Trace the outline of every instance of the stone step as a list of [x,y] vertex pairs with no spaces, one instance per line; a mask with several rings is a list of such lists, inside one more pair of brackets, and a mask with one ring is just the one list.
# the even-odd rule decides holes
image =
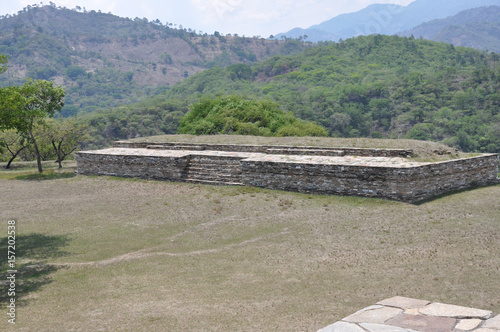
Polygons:
[[198,173],[194,174],[192,173],[188,173],[185,178],[188,179],[198,179],[202,180],[219,181],[228,181],[232,182],[234,181],[238,182],[240,180],[240,176],[224,175],[218,175]]
[[231,169],[229,170],[237,169],[241,169],[241,165],[233,165],[215,164],[188,164],[185,169],[199,169],[218,170]]
[[242,174],[241,173],[237,173],[219,172],[213,172],[195,171],[190,171],[185,173],[186,175],[197,176],[203,176],[222,177],[238,177]]
[[186,182],[202,184],[217,185],[229,185],[240,186],[244,186],[244,184],[239,182],[231,182],[217,181],[209,180],[191,179],[186,179]]
[[189,166],[191,167],[187,167],[186,171],[189,172],[193,172],[212,173],[234,173],[241,174],[241,168],[231,167],[199,167],[195,167]]
[[198,164],[205,165],[225,165],[238,166],[240,165],[240,161],[231,159],[230,160],[226,159],[191,159],[189,164],[192,165]]

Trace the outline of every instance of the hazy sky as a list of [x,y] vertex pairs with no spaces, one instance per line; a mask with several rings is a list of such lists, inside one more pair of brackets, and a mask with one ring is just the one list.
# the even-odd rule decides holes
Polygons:
[[[287,31],[295,27],[305,28],[322,22],[344,13],[354,12],[374,3],[391,3],[405,6],[415,0],[269,0],[54,0],[50,1],[44,0],[43,4],[54,3],[58,6],[64,6],[71,9],[77,6],[91,10],[100,10],[106,13],[110,12],[117,16],[133,18],[137,17],[152,20],[158,19],[164,24],[168,22],[181,25],[185,28],[200,30],[212,34],[215,30],[224,34],[231,33],[238,33],[239,35],[268,37],[269,35]],[[27,5],[40,4],[40,1],[22,0],[0,0],[0,15],[16,13]]]

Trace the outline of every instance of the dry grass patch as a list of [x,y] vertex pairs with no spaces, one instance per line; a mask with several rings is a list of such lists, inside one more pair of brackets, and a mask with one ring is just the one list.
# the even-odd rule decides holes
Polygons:
[[[121,330],[216,331],[314,331],[379,300],[398,295],[482,308],[500,313],[500,300],[497,295],[500,287],[500,218],[500,185],[448,195],[419,206],[377,199],[307,195],[244,187],[222,187],[150,181],[118,181],[112,177],[77,177],[37,182],[0,179],[3,196],[0,202],[2,225],[10,218],[16,219],[20,235],[38,234],[68,239],[63,249],[66,254],[43,259],[59,269],[49,274],[50,280],[35,291],[22,293],[23,305],[19,307],[16,331]],[[0,328],[9,328],[5,319]]]

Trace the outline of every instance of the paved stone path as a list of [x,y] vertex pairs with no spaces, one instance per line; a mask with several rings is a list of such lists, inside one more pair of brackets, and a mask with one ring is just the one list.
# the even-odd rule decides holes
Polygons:
[[428,301],[397,296],[379,302],[375,305],[363,309],[345,318],[318,331],[319,332],[461,332],[465,331],[486,332],[500,332],[500,314],[494,317],[491,311],[439,303],[432,303]]

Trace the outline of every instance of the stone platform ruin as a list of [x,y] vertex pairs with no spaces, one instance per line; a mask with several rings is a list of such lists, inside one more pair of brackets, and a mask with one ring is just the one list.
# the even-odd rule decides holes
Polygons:
[[492,311],[427,301],[397,296],[379,302],[376,304],[363,309],[345,318],[318,331],[319,332],[462,332],[466,331],[485,332],[500,332],[500,315],[494,316]]
[[102,175],[173,181],[180,181],[219,185],[240,185],[316,194],[375,197],[413,203],[428,199],[449,192],[467,188],[491,185],[499,182],[498,175],[499,159],[497,154],[484,154],[473,157],[439,162],[417,162],[412,159],[413,151],[400,149],[378,149],[282,146],[226,144],[160,143],[140,143],[124,141],[113,142],[113,148],[91,151],[80,151],[75,154],[78,174],[89,175]]

